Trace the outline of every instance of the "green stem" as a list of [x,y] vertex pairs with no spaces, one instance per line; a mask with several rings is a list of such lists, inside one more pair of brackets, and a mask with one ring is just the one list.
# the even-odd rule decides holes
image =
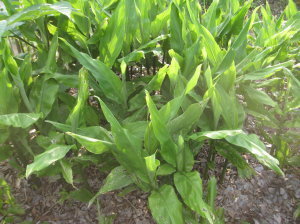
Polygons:
[[38,48],[36,47],[35,46],[24,39],[16,34],[12,31],[10,31],[13,35],[14,37],[22,41],[28,45],[36,49]]
[[225,175],[227,167],[229,162],[227,158],[224,163],[221,175],[220,179],[220,183],[222,184],[224,180]]
[[208,179],[208,173],[209,167],[209,163],[214,159],[215,155],[214,150],[215,152],[214,148],[214,144],[213,140],[210,140],[210,145],[208,157],[207,156],[207,161],[204,173],[204,178],[207,179]]
[[28,98],[25,90],[24,85],[20,78],[21,77],[15,77],[13,74],[12,77],[16,85],[20,91],[21,96],[24,103],[26,107],[29,112],[34,112],[34,111],[30,102]]
[[27,142],[24,138],[21,138],[21,141],[20,139],[21,143],[28,152],[30,155],[34,157],[35,155],[32,150],[29,146]]

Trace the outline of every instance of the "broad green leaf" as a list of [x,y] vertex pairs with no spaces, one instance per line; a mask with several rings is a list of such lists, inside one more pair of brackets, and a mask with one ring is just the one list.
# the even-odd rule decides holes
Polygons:
[[172,186],[168,185],[164,185],[157,190],[153,190],[150,195],[148,199],[149,203],[149,206],[154,219],[158,224],[184,224],[184,221],[182,213],[182,205],[180,201],[178,199],[174,190]]
[[170,133],[179,133],[179,131],[184,130],[190,130],[190,128],[194,126],[199,120],[206,106],[206,102],[197,103],[189,105],[189,106],[184,113],[172,120],[168,123],[168,128],[170,131]]
[[95,79],[99,82],[99,86],[100,88],[103,92],[105,96],[114,101],[120,104],[124,103],[124,99],[127,97],[122,95],[122,83],[118,76],[111,71],[105,64],[98,60],[92,58],[86,54],[79,51],[69,44],[69,43],[62,39],[65,44],[71,52],[72,56],[76,58],[83,66],[91,72]]
[[206,204],[202,197],[202,181],[198,172],[194,171],[195,172],[179,172],[175,173],[174,177],[174,181],[176,188],[177,189],[186,205],[187,205],[193,210],[209,221],[209,223],[213,224],[214,222],[214,216],[212,212],[210,207]]
[[292,157],[287,159],[287,163],[292,166],[299,167],[300,167],[300,155],[297,155]]
[[18,110],[18,96],[16,90],[9,79],[8,73],[6,69],[2,69],[4,70],[0,71],[0,102],[1,100],[0,107],[0,115],[5,114],[12,113],[16,113]]
[[[9,158],[13,155],[13,150],[10,146],[6,145],[2,145],[4,146],[0,146],[0,162],[2,162]],[[1,136],[0,139],[0,144],[2,144],[1,140]],[[1,131],[0,132],[2,135]]]
[[274,74],[274,73],[279,71],[287,67],[288,67],[292,66],[294,62],[292,61],[288,61],[286,62],[282,62],[284,63],[277,64],[273,66],[269,66],[260,70],[252,72],[249,73],[242,76],[241,77],[242,79],[246,81],[247,80],[258,80],[268,78]]
[[33,124],[40,118],[41,118],[41,114],[31,113],[14,113],[10,114],[0,115],[0,125],[10,126],[15,127],[23,128],[27,128]]
[[126,33],[125,34],[126,26],[126,2],[127,1],[123,0],[119,2],[119,3],[116,10],[115,9],[112,16],[109,20],[108,25],[103,36],[100,41],[100,43],[99,50],[101,59],[108,68],[112,67],[116,59],[119,55],[122,49]]
[[55,72],[56,68],[56,59],[57,55],[56,54],[58,46],[58,33],[55,33],[55,34],[52,39],[48,54],[48,55],[45,66],[43,69],[44,72]]
[[221,114],[224,119],[225,123],[224,129],[240,129],[243,124],[245,115],[243,109],[237,99],[234,90],[227,92],[221,85],[217,85],[217,89],[216,90],[218,93],[219,97],[219,101],[218,103],[222,110]]
[[214,0],[210,5],[208,9],[204,15],[203,16],[203,24],[205,24],[205,26],[210,32],[214,36],[216,35],[217,23],[217,12],[219,1],[220,0]]
[[71,145],[65,146],[67,145],[51,145],[48,150],[34,157],[34,162],[28,165],[27,164],[26,173],[26,178],[27,178],[34,172],[40,171],[41,170],[49,166],[53,163],[63,158],[73,146]]
[[71,132],[72,130],[72,129],[71,125],[68,125],[53,121],[47,120],[44,121],[53,125],[53,126],[63,132]]
[[82,188],[77,190],[76,190],[69,193],[69,195],[67,195],[67,198],[75,200],[86,203],[90,201],[93,196],[93,194],[88,190],[84,188]]
[[188,172],[192,170],[194,166],[194,156],[192,152],[188,146],[188,144],[185,144],[185,142],[182,136],[180,135],[179,134],[177,144],[178,148],[177,159],[176,157],[177,165],[177,171],[183,172],[182,171]]
[[54,14],[54,15],[60,13],[65,15],[70,18],[73,9],[69,2],[57,2],[59,3],[51,4],[40,4],[34,5],[23,10],[13,15],[8,18],[8,24],[12,24],[18,22],[28,20],[32,20],[36,19],[45,15]]
[[202,39],[200,36],[190,47],[185,50],[184,55],[184,61],[182,64],[183,69],[182,73],[184,77],[188,79],[194,74],[200,74],[201,70],[202,55],[202,50],[203,46],[201,44]]
[[168,133],[167,127],[161,119],[158,111],[151,97],[147,91],[146,93],[146,98],[147,106],[148,106],[151,117],[151,120],[153,125],[153,129],[156,136],[158,140],[162,143],[166,142],[170,139],[170,135]]
[[[158,91],[160,89],[163,82],[167,73],[168,67],[168,65],[163,66],[165,67],[160,68],[156,75],[153,77],[146,87],[147,91],[151,91],[155,90]],[[143,98],[144,100],[144,96],[143,94]]]
[[[217,71],[218,73],[222,73],[228,69],[232,64],[235,58],[239,48],[247,41],[247,35],[252,25],[253,24],[257,9],[252,13],[252,15],[240,32],[238,36],[230,48],[227,52],[222,61],[219,65]],[[249,4],[249,6],[248,9],[250,6]]]
[[156,171],[160,164],[160,161],[156,159],[156,155],[154,154],[151,155],[146,157],[145,158],[146,166],[148,170],[149,176],[150,178],[154,180],[155,178]]
[[255,172],[249,165],[245,160],[240,152],[233,146],[229,144],[225,144],[224,142],[218,142],[216,145],[216,149],[219,154],[225,158],[236,167],[237,167],[238,173],[241,178],[248,178],[252,176]]
[[7,25],[7,21],[6,20],[2,20],[1,22],[0,20],[0,43],[2,39],[2,37],[3,35],[6,30]]
[[170,20],[170,30],[171,36],[170,40],[171,48],[175,50],[178,53],[182,52],[183,49],[185,44],[182,37],[182,22],[180,17],[178,8],[173,4],[171,5]]
[[287,18],[291,18],[293,16],[298,13],[298,11],[296,3],[295,4],[294,0],[289,0],[288,3],[288,4],[285,10],[284,11],[285,15],[286,13]]
[[269,154],[267,152],[264,144],[259,140],[258,136],[257,136],[253,134],[247,135],[243,133],[244,134],[240,134],[232,136],[228,136],[224,139],[230,143],[237,146],[244,148],[250,152],[257,160],[266,166],[270,168],[280,175],[285,175],[279,167],[279,163],[278,160],[274,158]]
[[190,80],[188,82],[186,87],[185,94],[189,93],[192,90],[196,87],[197,83],[201,73],[201,65],[199,65],[196,69],[194,74]]
[[22,80],[25,86],[28,86],[32,80],[32,68],[31,55],[27,55],[24,59],[19,69],[19,73]]
[[171,8],[171,4],[166,10],[155,16],[157,17],[151,22],[151,32],[153,36],[158,36],[161,31],[167,26],[167,23],[170,17],[170,12]]
[[199,23],[198,30],[199,34],[203,36],[203,41],[205,49],[205,52],[207,55],[208,60],[212,63],[211,64],[215,66],[216,65],[221,61],[221,50],[211,33],[203,26],[200,24]]
[[58,162],[60,162],[62,174],[66,182],[72,185],[73,185],[73,173],[71,163],[66,160],[63,159]]
[[176,154],[177,148],[172,139],[169,133],[166,125],[162,119],[155,105],[148,92],[146,92],[146,100],[149,111],[150,112],[152,125],[155,136],[161,144],[162,148],[160,152],[166,161],[174,166],[176,166]]
[[223,139],[227,137],[228,136],[233,136],[245,133],[241,130],[221,130],[219,131],[208,131],[196,133],[190,136],[189,139],[195,140],[198,141],[202,141],[208,138],[213,139]]
[[99,101],[106,120],[110,123],[111,127],[112,134],[114,137],[115,143],[117,147],[112,152],[117,159],[124,168],[131,173],[135,173],[142,180],[146,183],[150,182],[149,181],[148,174],[146,166],[145,161],[142,155],[142,146],[139,140],[137,140],[135,136],[133,136],[124,128],[121,125],[106,105],[101,99],[97,98]]
[[160,176],[170,175],[171,174],[175,172],[177,170],[174,167],[169,164],[165,163],[167,164],[164,164],[158,167],[157,171],[157,175]]
[[274,107],[278,104],[266,93],[260,90],[255,89],[249,86],[248,85],[245,89],[249,98],[251,98],[255,103],[259,104],[263,104],[268,105]]
[[33,112],[33,108],[29,101],[24,85],[24,84],[19,73],[18,65],[12,54],[12,52],[9,45],[6,43],[8,43],[7,41],[4,45],[3,52],[2,51],[3,55],[4,64],[7,70],[11,73],[11,77],[14,83],[19,90],[24,104],[29,112]]
[[78,85],[79,79],[77,74],[69,74],[71,75],[56,73],[52,73],[54,74],[47,74],[47,77],[55,79],[57,82],[66,86],[74,88],[78,88]]
[[32,89],[30,93],[29,99],[31,104],[35,109],[34,109],[36,113],[42,113],[44,118],[50,113],[52,109],[52,105],[54,104],[59,88],[59,86],[56,80],[52,79],[49,79],[41,78],[34,81]]
[[69,132],[66,132],[66,133],[74,138],[83,146],[89,151],[92,153],[97,154],[101,154],[105,152],[110,150],[110,147],[113,147],[114,145],[113,143],[103,140],[101,140],[85,136],[84,136]]
[[[104,140],[109,142],[113,140],[112,139],[110,132],[100,126],[92,126],[88,127],[78,128],[76,134],[92,138],[97,139],[104,139]],[[71,132],[72,130],[72,129],[71,125],[68,125],[60,123],[53,121],[46,120],[45,122],[52,124],[54,127],[63,132]]]
[[81,126],[85,124],[85,122],[83,119],[84,107],[86,106],[86,102],[88,98],[89,94],[88,73],[88,71],[83,68],[79,71],[79,86],[77,102],[75,106],[71,112],[67,120],[67,123],[70,123],[72,127],[72,132],[74,132]]
[[89,207],[97,198],[97,197],[108,192],[121,189],[122,188],[126,187],[131,184],[133,184],[133,182],[131,178],[124,168],[121,166],[117,166],[119,167],[114,168],[106,178],[104,184],[97,193],[89,202]]

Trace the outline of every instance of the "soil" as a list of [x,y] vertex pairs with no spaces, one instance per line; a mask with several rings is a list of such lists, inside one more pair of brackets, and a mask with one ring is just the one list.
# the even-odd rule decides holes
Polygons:
[[[40,183],[39,187],[29,183],[26,179],[18,177],[16,172],[6,163],[0,163],[0,178],[4,178],[10,185],[14,196],[17,202],[24,208],[26,212],[24,216],[19,217],[19,221],[32,221],[29,223],[42,223],[69,224],[106,223],[98,221],[102,218],[113,219],[115,224],[155,224],[147,207],[147,194],[140,191],[136,190],[124,196],[119,196],[119,192],[113,192],[105,194],[99,198],[99,208],[95,202],[89,209],[86,203],[81,202],[71,199],[62,201],[65,190],[64,183],[52,178],[43,178]],[[257,224],[296,224],[300,222],[293,219],[293,214],[300,199],[300,171],[295,169],[285,170],[285,177],[279,177],[273,172],[265,168],[250,157],[246,158],[255,170],[257,174],[253,177],[249,179],[245,179],[239,178],[235,169],[229,166],[226,173],[223,183],[218,185],[217,206],[225,209],[225,223],[236,224],[245,222]],[[88,179],[90,185],[95,186],[95,190],[102,184],[100,179],[91,175]],[[217,165],[216,172],[220,172],[222,162],[220,158],[220,163]],[[218,173],[210,173],[219,177]],[[2,217],[0,213],[0,222]]]

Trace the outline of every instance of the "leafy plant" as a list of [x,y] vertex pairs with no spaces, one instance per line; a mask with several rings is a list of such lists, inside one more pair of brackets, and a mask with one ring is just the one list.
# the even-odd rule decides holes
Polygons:
[[4,179],[0,178],[0,206],[1,218],[0,223],[2,224],[9,223],[13,223],[17,221],[18,219],[19,221],[18,216],[23,215],[24,215],[25,212],[23,208],[22,208],[16,203],[14,198],[12,195],[10,187]]
[[[153,217],[157,223],[224,223],[222,210],[214,206],[216,191],[216,179],[211,179],[207,184],[207,196],[203,190],[202,179],[208,179],[208,170],[213,168],[216,154],[225,158],[224,168],[230,163],[236,166],[241,177],[249,177],[255,172],[244,159],[243,154],[248,153],[278,174],[283,175],[278,163],[285,161],[288,155],[284,145],[287,141],[281,132],[268,139],[264,127],[277,125],[277,131],[289,125],[290,118],[298,120],[299,72],[296,62],[299,58],[299,14],[292,0],[279,18],[272,17],[269,6],[256,8],[250,14],[251,0],[242,4],[238,1],[213,1],[208,8],[202,8],[198,1],[186,0],[92,0],[56,1],[36,0],[10,1],[4,0],[5,9],[0,16],[1,57],[0,64],[0,102],[0,158],[7,159],[28,178],[32,175],[60,175],[73,186],[86,181],[84,170],[92,164],[108,175],[103,186],[91,200],[90,204],[101,194],[133,185],[150,194],[148,201]],[[279,161],[269,154],[263,142],[254,133],[248,134],[244,125],[246,117],[253,115],[261,129],[259,134],[267,140],[275,144],[274,152]],[[200,153],[205,143],[209,145],[206,168],[202,174],[194,168],[196,156]]]

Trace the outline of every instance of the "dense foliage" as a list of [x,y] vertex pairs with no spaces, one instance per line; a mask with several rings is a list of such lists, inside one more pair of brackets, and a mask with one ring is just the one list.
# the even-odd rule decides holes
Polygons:
[[[214,0],[206,10],[195,0],[81,0],[64,1],[50,0],[4,0],[5,9],[0,13],[0,161],[7,160],[27,178],[32,176],[61,175],[69,185],[80,186],[79,182],[85,182],[85,168],[95,165],[101,172],[109,173],[104,184],[95,197],[87,199],[92,203],[100,194],[123,188],[130,189],[135,186],[149,193],[149,206],[156,223],[223,223],[222,212],[213,205],[216,192],[216,180],[213,176],[207,184],[207,193],[202,192],[202,178],[208,178],[208,170],[214,168],[214,161],[217,154],[225,158],[224,170],[229,162],[236,166],[241,177],[250,177],[255,172],[243,157],[246,152],[280,175],[284,175],[280,167],[289,164],[299,166],[299,155],[296,150],[300,124],[300,77],[299,66],[300,14],[292,0],[280,17],[273,17],[269,5],[252,9],[250,0],[241,4],[239,0],[225,1]],[[204,145],[208,146],[207,166],[203,174],[193,168]],[[254,122],[256,134],[246,132],[245,122],[251,118]],[[269,153],[262,140],[273,145]]]

